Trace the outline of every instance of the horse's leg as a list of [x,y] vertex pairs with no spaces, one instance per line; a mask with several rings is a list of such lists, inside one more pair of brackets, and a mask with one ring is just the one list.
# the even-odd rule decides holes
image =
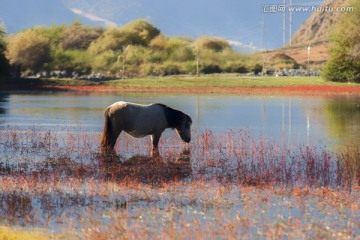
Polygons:
[[111,149],[113,149],[113,151],[117,140],[117,139],[122,131],[121,129],[114,129],[114,130],[111,135],[110,142]]
[[162,133],[155,132],[155,133],[151,135],[152,140],[153,148],[158,148],[158,144]]
[[159,141],[162,133],[161,132],[159,133],[155,132],[157,133],[155,133],[151,135],[152,143],[153,146],[152,147],[151,155],[156,156],[158,156],[159,155],[158,146]]
[[117,157],[116,156],[116,152],[114,148],[116,141],[118,137],[121,132],[121,130],[114,131],[114,130],[109,134],[110,136],[110,145],[102,148],[102,152],[105,153],[106,159],[108,162],[112,162],[116,161]]

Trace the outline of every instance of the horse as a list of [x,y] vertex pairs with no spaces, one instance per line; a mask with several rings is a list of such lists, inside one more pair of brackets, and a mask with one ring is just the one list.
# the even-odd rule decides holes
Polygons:
[[134,137],[139,138],[150,135],[152,140],[153,151],[158,152],[158,144],[163,131],[168,128],[174,129],[178,135],[184,142],[189,143],[191,140],[191,128],[192,120],[190,116],[178,110],[163,104],[159,103],[144,105],[128,102],[120,101],[114,103],[107,108],[104,113],[105,122],[104,123],[104,129],[101,136],[101,145],[103,152],[115,152],[114,147],[118,137],[122,131],[123,131]]

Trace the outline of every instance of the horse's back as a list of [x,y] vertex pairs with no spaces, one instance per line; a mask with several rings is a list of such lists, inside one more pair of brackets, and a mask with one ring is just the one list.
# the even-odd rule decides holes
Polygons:
[[[115,115],[119,114],[126,115],[127,118],[137,117],[140,114],[142,114],[154,111],[155,110],[150,107],[154,105],[144,105],[135,103],[120,101],[119,102],[115,102],[115,103],[109,106],[109,114],[111,115]],[[157,110],[161,110],[159,109],[154,109]]]
[[155,104],[148,105],[144,105],[133,103],[120,101],[113,104],[109,107],[109,116],[112,121],[113,125],[135,137],[142,137],[147,135],[152,134],[156,131],[163,131],[167,126],[166,116],[165,115],[162,107]]

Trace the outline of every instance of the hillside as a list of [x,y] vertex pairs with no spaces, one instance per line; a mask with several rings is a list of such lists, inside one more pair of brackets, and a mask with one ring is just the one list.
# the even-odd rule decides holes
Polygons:
[[[335,8],[339,6],[347,6],[348,0],[326,0],[322,6],[320,6],[319,11],[315,11],[301,26],[295,33],[292,39],[292,43],[294,46],[303,45],[313,45],[320,42],[325,42],[329,41],[329,36],[333,27],[336,23],[338,18],[341,16],[342,12],[335,12],[325,11],[325,7],[333,7]],[[320,9],[324,7],[324,10]]]
[[308,60],[312,69],[321,69],[322,65],[329,59],[329,50],[332,46],[332,42],[325,41],[319,44],[312,45],[309,57],[308,54],[307,45],[290,47],[286,48],[278,49],[264,53],[260,54],[263,59],[267,59],[271,61],[273,57],[279,54],[285,54],[293,59],[299,64],[304,66],[308,64]]
[[[279,54],[284,54],[292,58],[299,64],[304,66],[308,64],[309,60],[310,68],[317,69],[321,69],[323,65],[329,58],[329,50],[333,44],[330,40],[331,31],[342,13],[340,12],[332,12],[323,10],[321,11],[314,11],[312,15],[308,18],[294,34],[292,40],[292,46],[261,53],[261,57],[268,60]],[[340,6],[350,6],[347,4],[350,0],[326,0],[321,7],[332,7],[336,8]],[[310,51],[308,55],[308,46],[311,46]]]

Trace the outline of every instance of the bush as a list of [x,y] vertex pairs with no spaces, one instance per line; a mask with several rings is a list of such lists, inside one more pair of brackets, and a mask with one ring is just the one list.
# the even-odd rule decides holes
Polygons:
[[221,68],[217,65],[206,65],[208,66],[204,66],[201,71],[201,72],[205,74],[220,73],[222,72]]
[[252,68],[252,73],[253,71],[255,75],[256,75],[263,71],[263,69],[262,65],[258,64],[254,64],[256,65]]
[[180,74],[181,72],[180,67],[177,65],[173,63],[169,62],[168,62],[164,64],[160,67],[160,72],[162,76],[175,75]]
[[7,55],[10,61],[10,63],[19,66],[24,70],[28,69],[33,70],[36,72],[40,71],[45,63],[51,62],[50,53],[51,48],[50,45],[50,41],[48,38],[38,34],[36,30],[27,30],[9,38],[9,43],[7,47]]
[[170,52],[169,60],[177,62],[183,62],[193,60],[195,60],[195,56],[193,53],[192,49],[188,46],[184,46],[172,50],[171,54]]
[[335,52],[338,50],[333,50],[332,53],[332,57],[327,63],[323,69],[321,76],[327,80],[337,82],[360,82],[360,63],[358,62],[354,62],[346,60],[345,56],[339,52]]
[[323,70],[322,75],[325,79],[332,81],[341,82],[360,82],[360,9],[360,1],[356,0],[352,0],[348,4],[354,7],[354,10],[342,14],[343,17],[340,19],[335,27],[335,30],[333,34],[333,40],[335,41],[335,45],[331,51],[330,59],[326,65]]
[[223,68],[225,72],[232,73],[247,73],[248,71],[247,67],[242,64],[243,63],[235,62],[231,62],[227,64],[226,64],[224,68]]
[[219,52],[227,48],[230,48],[230,44],[224,39],[219,38],[215,37],[203,37],[201,38],[200,38],[196,41],[194,43],[197,48],[202,49],[209,49],[214,51]]

